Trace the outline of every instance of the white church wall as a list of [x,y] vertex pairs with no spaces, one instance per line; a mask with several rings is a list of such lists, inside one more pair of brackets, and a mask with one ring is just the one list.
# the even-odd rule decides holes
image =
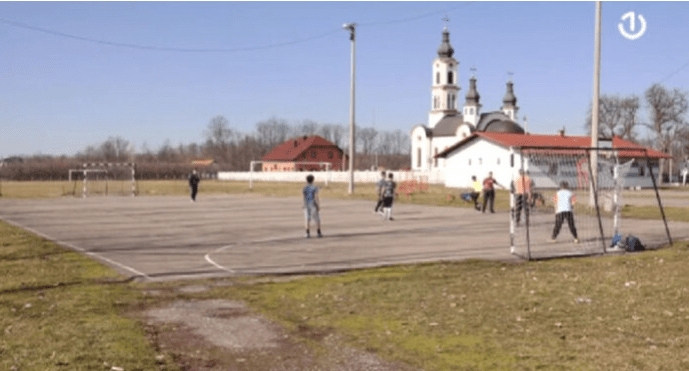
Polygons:
[[[428,164],[427,160],[429,155],[428,151],[429,143],[428,144],[429,139],[425,135],[425,129],[419,126],[413,130],[411,134],[412,148],[411,159],[412,163],[410,168],[418,171],[423,170],[427,170]],[[419,164],[419,151],[421,160]]]
[[482,139],[478,139],[473,142],[468,144],[460,149],[449,154],[447,158],[447,164],[445,168],[445,186],[451,188],[467,188],[471,186],[471,177],[476,176],[478,180],[482,180],[492,171],[495,179],[503,186],[508,187],[513,177],[512,173],[513,171],[510,165],[510,150]]

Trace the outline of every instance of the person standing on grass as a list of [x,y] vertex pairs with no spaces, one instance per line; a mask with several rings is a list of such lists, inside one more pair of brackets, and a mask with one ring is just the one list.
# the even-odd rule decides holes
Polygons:
[[[474,208],[478,211],[482,210],[481,209],[478,202],[478,198],[479,198],[482,192],[483,188],[481,183],[477,180],[476,176],[472,176],[472,185],[473,191],[470,195],[474,203]],[[484,198],[485,200],[485,195]]]
[[385,183],[382,189],[380,194],[383,200],[383,215],[385,220],[393,221],[392,214],[392,208],[395,195],[396,184],[393,180],[393,173],[389,173],[389,179]]
[[555,242],[563,222],[566,218],[571,233],[574,238],[574,243],[579,243],[573,215],[573,206],[576,202],[576,196],[569,190],[568,182],[564,181],[560,183],[560,188],[554,196],[554,202],[556,209],[555,224],[550,242]]
[[307,184],[302,191],[304,201],[305,219],[305,227],[306,231],[305,238],[310,238],[310,223],[313,218],[317,225],[317,235],[320,239],[322,237],[321,230],[321,224],[319,214],[319,205],[320,203],[318,189],[313,183],[314,179],[313,175],[306,176]]
[[504,189],[504,188],[501,184],[500,185],[494,177],[493,179],[493,173],[489,172],[487,177],[484,179],[482,184],[483,188],[483,199],[482,212],[485,213],[487,204],[489,204],[490,213],[494,213],[494,205],[495,193],[494,186],[496,185]]
[[383,213],[382,209],[383,203],[382,190],[385,185],[386,181],[386,172],[382,170],[380,179],[376,184],[376,193],[378,200],[376,205],[374,209],[374,213],[378,213],[381,214]]
[[189,182],[191,197],[191,201],[194,202],[196,201],[196,197],[198,190],[198,184],[200,183],[200,179],[197,173],[197,169],[194,169],[192,173],[189,177]]
[[532,179],[520,168],[518,177],[511,182],[511,190],[515,195],[515,215],[513,216],[517,224],[519,226],[522,208],[525,214],[529,212],[528,207],[528,200],[530,199],[534,183]]

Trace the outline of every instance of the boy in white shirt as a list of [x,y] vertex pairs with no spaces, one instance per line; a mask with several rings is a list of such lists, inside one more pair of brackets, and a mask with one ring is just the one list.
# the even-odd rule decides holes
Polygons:
[[568,183],[564,181],[560,183],[560,188],[554,197],[554,202],[556,210],[555,221],[555,225],[550,242],[555,242],[564,220],[567,220],[570,231],[574,238],[574,244],[579,242],[573,216],[573,206],[576,202],[576,197],[568,188]]

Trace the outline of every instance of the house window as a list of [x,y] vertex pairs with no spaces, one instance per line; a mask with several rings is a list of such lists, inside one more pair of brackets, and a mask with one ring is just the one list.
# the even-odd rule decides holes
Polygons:
[[311,157],[314,158],[316,157],[316,152],[314,151],[311,152]]
[[417,168],[421,168],[421,156],[422,152],[421,151],[421,147],[417,148]]
[[328,156],[329,159],[332,159],[333,157],[333,152],[331,151],[329,151]]

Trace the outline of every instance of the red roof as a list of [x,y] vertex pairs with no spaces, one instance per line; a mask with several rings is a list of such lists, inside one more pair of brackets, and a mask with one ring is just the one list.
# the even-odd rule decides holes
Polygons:
[[269,153],[262,157],[262,161],[295,161],[299,156],[310,148],[315,146],[318,147],[333,147],[339,151],[341,151],[336,145],[319,136],[312,136],[310,137],[303,137],[291,139],[277,146]]
[[[559,151],[555,147],[570,148],[574,147],[585,148],[591,146],[591,138],[586,136],[540,135],[536,134],[497,133],[487,132],[476,132],[458,143],[438,154],[436,157],[445,157],[451,152],[478,138],[482,138],[508,148],[511,147],[543,147],[541,151],[555,152]],[[617,152],[620,157],[644,157],[647,153],[650,158],[671,158],[667,154],[627,141],[615,136],[612,140],[612,148],[626,148]],[[529,151],[539,151],[539,148],[530,148]]]

